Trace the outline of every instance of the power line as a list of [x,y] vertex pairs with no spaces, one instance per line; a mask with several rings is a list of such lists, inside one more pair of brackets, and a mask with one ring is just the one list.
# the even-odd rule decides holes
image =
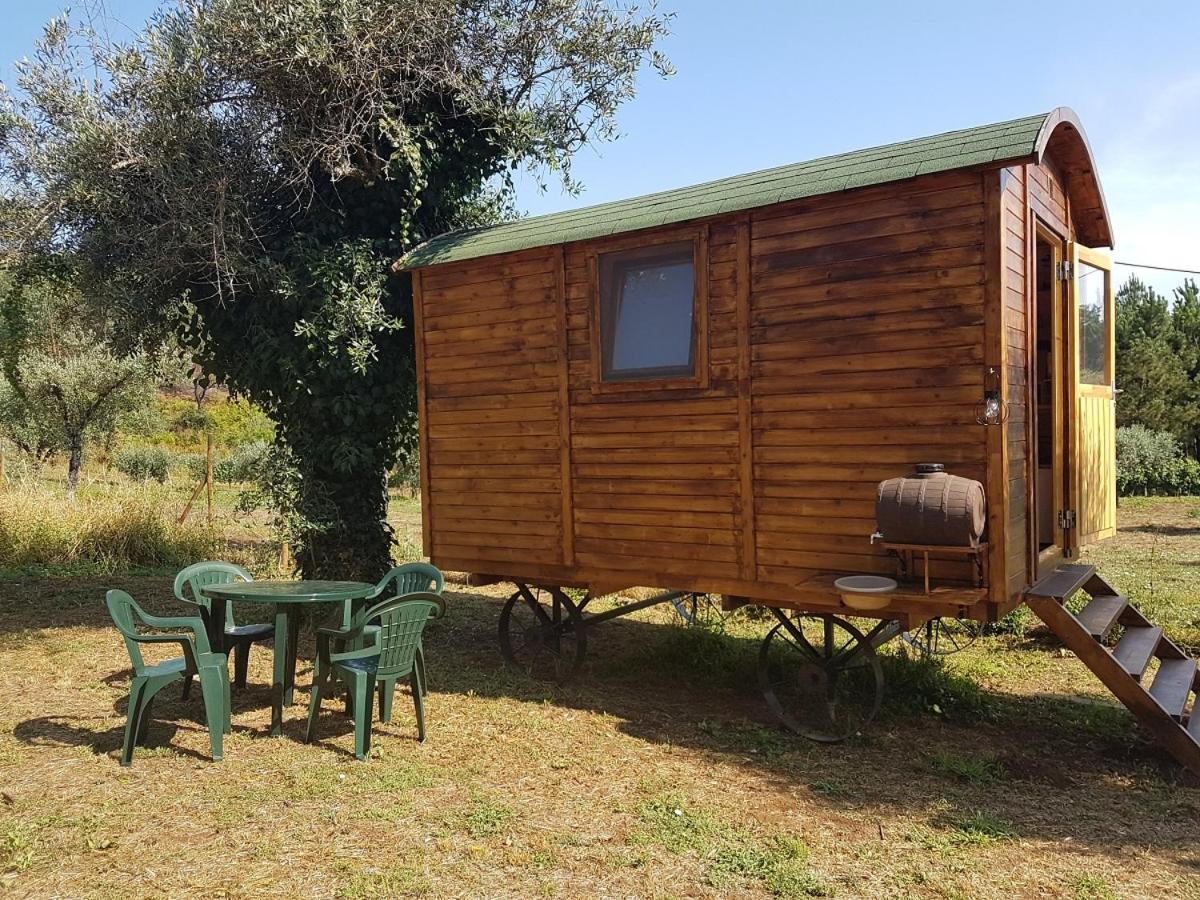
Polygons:
[[1114,261],[1114,265],[1119,265],[1137,268],[1143,268],[1194,275],[1200,275],[1200,270],[1180,268],[1168,267],[1158,265],[1144,264],[1121,261]]

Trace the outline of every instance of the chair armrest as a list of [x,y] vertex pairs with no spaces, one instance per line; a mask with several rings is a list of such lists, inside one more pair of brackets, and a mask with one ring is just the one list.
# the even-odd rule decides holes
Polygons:
[[[158,634],[134,634],[129,638],[138,643],[148,644],[161,643],[175,643],[180,645],[189,671],[198,672],[199,667],[195,645],[189,637],[180,635]],[[209,652],[204,655],[213,655]]]
[[375,657],[380,655],[379,645],[376,642],[358,649],[333,653],[328,656],[330,662],[340,662],[348,660]]
[[316,633],[318,637],[324,636],[329,638],[344,639],[355,636],[363,631],[363,625],[356,627],[324,626],[317,628]]
[[206,624],[202,617],[192,616],[157,616],[147,613],[139,607],[138,612],[143,623],[153,628],[177,628],[191,631],[195,642],[195,650],[206,653],[211,652]]

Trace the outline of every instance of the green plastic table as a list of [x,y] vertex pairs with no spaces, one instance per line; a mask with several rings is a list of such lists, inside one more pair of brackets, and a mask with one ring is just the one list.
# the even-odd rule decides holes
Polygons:
[[[272,713],[271,735],[282,734],[283,706],[292,704],[295,683],[296,649],[301,608],[308,605],[360,600],[369,596],[376,590],[376,585],[362,582],[332,581],[279,580],[242,582],[206,586],[200,592],[212,601],[210,621],[213,634],[221,637],[224,633],[227,602],[271,604],[275,607],[274,626]],[[223,646],[213,646],[214,652],[225,652]]]

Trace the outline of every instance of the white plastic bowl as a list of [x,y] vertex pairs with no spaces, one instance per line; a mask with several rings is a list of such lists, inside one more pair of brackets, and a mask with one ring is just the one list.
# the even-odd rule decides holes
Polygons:
[[835,579],[834,586],[841,595],[843,602],[849,607],[866,610],[876,610],[886,607],[890,601],[887,595],[898,587],[898,582],[894,579],[880,576],[866,575],[852,575]]

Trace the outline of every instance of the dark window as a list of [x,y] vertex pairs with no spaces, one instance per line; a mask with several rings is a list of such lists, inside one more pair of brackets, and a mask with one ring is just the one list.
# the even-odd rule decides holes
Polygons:
[[694,316],[695,312],[694,245],[691,241],[624,252],[599,256],[600,338],[602,361],[602,380],[611,381],[694,376],[696,367]]

